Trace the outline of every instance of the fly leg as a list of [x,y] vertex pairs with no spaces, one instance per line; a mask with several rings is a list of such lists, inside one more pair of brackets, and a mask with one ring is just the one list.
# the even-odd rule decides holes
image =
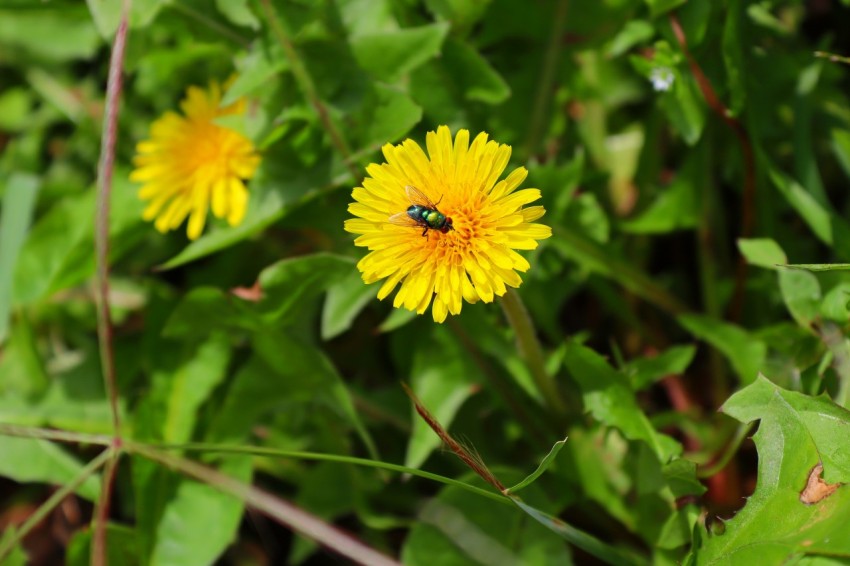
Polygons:
[[427,225],[423,228],[422,236],[425,237],[427,236],[427,232],[429,228]]

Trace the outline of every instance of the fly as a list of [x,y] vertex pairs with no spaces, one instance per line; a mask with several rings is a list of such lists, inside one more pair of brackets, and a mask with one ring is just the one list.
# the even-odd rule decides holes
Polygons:
[[388,220],[391,224],[410,227],[423,227],[422,236],[426,236],[429,230],[436,230],[445,234],[449,231],[454,229],[451,218],[446,216],[438,210],[437,205],[431,201],[426,195],[412,185],[406,185],[405,190],[411,204],[406,211],[392,215]]

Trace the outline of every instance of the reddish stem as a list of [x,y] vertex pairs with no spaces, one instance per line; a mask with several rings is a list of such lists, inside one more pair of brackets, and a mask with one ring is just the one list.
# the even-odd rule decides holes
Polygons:
[[106,102],[100,156],[98,167],[97,209],[95,223],[95,242],[97,287],[98,327],[99,347],[106,392],[110,403],[114,438],[112,443],[116,450],[106,466],[102,482],[101,496],[98,502],[92,543],[91,562],[92,566],[106,566],[106,524],[109,514],[110,501],[121,443],[117,384],[113,346],[113,329],[110,315],[109,298],[109,234],[110,200],[115,154],[115,149],[124,57],[128,25],[129,0],[125,0],[122,7],[122,14],[113,45],[109,68],[106,95]]

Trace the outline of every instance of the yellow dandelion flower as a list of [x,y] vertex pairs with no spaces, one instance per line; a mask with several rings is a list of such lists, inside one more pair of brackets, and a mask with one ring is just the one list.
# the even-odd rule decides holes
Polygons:
[[217,118],[230,115],[244,115],[247,104],[243,99],[227,106],[221,106],[222,92],[218,83],[212,83],[207,91],[198,87],[189,87],[180,105],[184,115],[169,111],[151,125],[150,139],[138,143],[131,180],[143,184],[138,194],[141,199],[150,201],[142,214],[146,221],[153,221],[157,230],[163,233],[179,227],[188,216],[187,236],[193,240],[199,237],[205,225],[208,209],[217,217],[224,218],[232,226],[238,225],[244,217],[248,200],[248,194],[245,182],[253,176],[260,162],[260,158],[250,140],[236,130],[214,123]]
[[357,218],[345,220],[345,230],[358,235],[354,244],[371,250],[357,265],[366,284],[386,279],[378,292],[378,299],[384,299],[401,282],[393,304],[423,314],[433,299],[432,314],[435,322],[443,322],[448,314],[460,314],[462,302],[492,301],[506,292],[506,286],[518,287],[522,281],[517,271],[524,272],[531,266],[516,250],[535,249],[539,240],[552,236],[549,226],[533,223],[546,212],[542,206],[522,207],[541,198],[540,190],[531,188],[516,191],[528,174],[521,166],[499,181],[511,155],[511,147],[489,140],[487,133],[480,133],[470,144],[468,130],[458,131],[453,143],[449,127],[442,126],[426,135],[427,156],[416,142],[409,139],[398,145],[387,144],[382,149],[387,163],[367,166],[368,177],[351,193],[354,201],[347,210]]

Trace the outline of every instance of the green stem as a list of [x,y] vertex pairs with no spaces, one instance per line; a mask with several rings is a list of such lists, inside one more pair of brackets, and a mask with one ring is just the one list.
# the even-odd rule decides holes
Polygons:
[[18,543],[71,493],[75,491],[81,484],[91,476],[113,456],[113,448],[107,448],[87,464],[74,479],[57,490],[28,517],[11,537],[0,543],[0,563],[3,563],[5,559]]
[[266,15],[272,32],[281,46],[291,66],[291,70],[299,87],[316,112],[323,127],[330,137],[331,141],[343,158],[345,163],[355,180],[361,177],[360,171],[351,158],[351,152],[341,132],[337,127],[320,96],[312,78],[302,61],[292,41],[284,19],[280,16],[272,5],[270,0],[261,0],[262,7]]
[[566,414],[566,404],[553,378],[547,373],[542,348],[538,340],[533,323],[518,293],[510,287],[507,292],[501,299],[500,303],[505,314],[516,335],[519,353],[527,363],[533,379],[545,402],[549,404],[558,414]]
[[[387,470],[420,477],[441,483],[461,488],[504,504],[509,504],[508,500],[501,495],[463,482],[421,470],[400,465],[350,456],[299,451],[285,450],[264,447],[200,443],[186,443],[188,444],[159,445],[154,448],[162,450],[178,450],[209,453],[240,454],[248,454],[256,456],[280,458],[291,458],[304,460],[323,461],[362,466]],[[154,447],[142,443],[126,442],[126,451],[131,452]]]

